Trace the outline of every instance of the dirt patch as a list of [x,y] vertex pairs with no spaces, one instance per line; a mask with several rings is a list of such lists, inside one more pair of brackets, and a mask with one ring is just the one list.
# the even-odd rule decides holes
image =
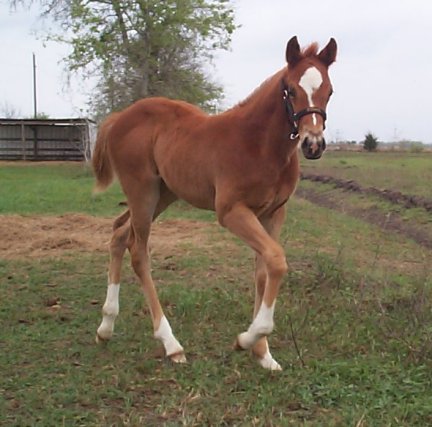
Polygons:
[[302,174],[302,179],[310,180],[310,181],[330,184],[338,188],[353,192],[377,196],[385,200],[395,204],[398,204],[406,208],[422,208],[429,212],[432,212],[432,199],[428,199],[424,197],[414,195],[404,194],[398,191],[386,189],[381,189],[374,187],[363,187],[353,180],[345,180],[326,175]]
[[[0,259],[16,259],[28,257],[32,258],[64,256],[65,252],[100,252],[107,253],[112,231],[113,219],[102,218],[79,214],[68,214],[60,216],[32,216],[6,215],[0,216]],[[197,221],[183,220],[166,220],[161,223],[157,222],[153,225],[151,239],[152,251],[162,255],[171,253],[174,248],[186,244],[198,244],[205,245],[210,244],[208,231],[217,225]]]
[[[408,223],[396,213],[386,213],[375,207],[363,208],[359,208],[349,205],[335,194],[322,193],[316,192],[311,189],[306,190],[298,188],[295,195],[313,203],[327,208],[332,209],[365,221],[378,226],[385,230],[397,233],[404,236],[429,249],[432,249],[432,236],[419,226]],[[348,187],[344,189],[349,191]]]

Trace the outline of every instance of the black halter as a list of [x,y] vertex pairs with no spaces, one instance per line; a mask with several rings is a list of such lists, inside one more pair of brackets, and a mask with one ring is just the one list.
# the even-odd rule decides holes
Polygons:
[[290,139],[295,140],[298,136],[299,129],[298,127],[300,119],[305,116],[311,114],[319,114],[323,118],[324,128],[325,130],[325,123],[327,116],[325,110],[317,107],[308,107],[295,113],[289,94],[289,90],[286,86],[284,81],[282,79],[281,83],[282,93],[286,111],[288,116],[288,120],[292,128],[290,135]]

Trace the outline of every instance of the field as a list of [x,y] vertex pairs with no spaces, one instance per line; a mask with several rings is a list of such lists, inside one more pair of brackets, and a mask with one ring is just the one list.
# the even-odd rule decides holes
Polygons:
[[[326,183],[302,179],[296,196],[290,200],[282,237],[290,269],[282,287],[275,314],[276,327],[269,341],[275,357],[285,370],[275,373],[264,371],[248,353],[231,351],[235,336],[249,325],[253,302],[253,254],[238,240],[218,226],[213,213],[195,210],[179,202],[157,220],[152,237],[153,274],[164,309],[187,354],[189,364],[177,366],[164,359],[159,344],[153,339],[149,315],[127,257],[124,265],[119,316],[113,341],[99,347],[93,342],[106,289],[107,243],[110,237],[111,219],[123,209],[117,204],[124,199],[117,184],[102,195],[92,196],[92,173],[84,164],[42,164],[1,163],[0,176],[0,425],[11,426],[181,426],[291,426],[421,426],[432,425],[432,320],[431,213],[423,208],[409,208],[363,191],[355,192]],[[366,153],[328,153],[322,161],[303,164],[303,173],[354,181],[363,189],[374,187],[432,199],[432,156],[424,154]]]

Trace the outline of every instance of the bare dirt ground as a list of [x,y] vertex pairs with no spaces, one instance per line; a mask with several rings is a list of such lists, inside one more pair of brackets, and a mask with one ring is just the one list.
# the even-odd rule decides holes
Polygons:
[[[51,257],[63,256],[66,252],[96,252],[107,253],[112,232],[113,218],[103,218],[80,214],[67,214],[59,216],[34,216],[4,215],[0,216],[0,259],[9,259]],[[419,224],[408,222],[395,213],[387,214],[377,208],[357,208],[344,202],[340,195],[298,189],[296,195],[318,205],[339,211],[385,229],[405,236],[432,250],[432,235]],[[209,230],[218,228],[216,224],[187,220],[165,220],[162,224],[157,222],[153,225],[150,242],[153,252],[163,257],[173,253],[174,249],[183,244],[198,244],[202,246],[208,246],[212,244]],[[353,181],[334,180],[332,177],[306,176],[302,177],[317,182],[330,183],[346,191],[380,196],[394,203],[407,207],[421,207],[430,212],[431,200],[411,198],[405,195],[395,194],[386,190],[364,189]]]
[[422,208],[432,213],[432,199],[414,195],[404,194],[398,191],[386,189],[381,189],[374,187],[363,187],[353,180],[346,180],[324,175],[302,174],[302,179],[323,183],[328,183],[338,188],[349,191],[364,194],[374,195],[392,203],[400,205],[406,208]]
[[[344,201],[341,196],[309,190],[297,189],[296,195],[320,206],[336,210],[380,227],[384,229],[404,236],[427,248],[432,249],[432,234],[419,224],[408,221],[395,212],[386,213],[376,207],[360,208],[351,206]],[[354,181],[349,181],[327,176],[313,175],[303,175],[301,179],[305,179],[320,183],[328,183],[339,189],[360,194],[377,196],[396,205],[399,205],[405,208],[423,208],[428,212],[432,212],[432,200],[416,196],[406,195],[395,191],[378,189],[373,187],[367,188],[362,187]]]
[[[60,216],[32,216],[6,215],[0,216],[0,259],[9,259],[49,257],[63,256],[65,252],[96,252],[107,253],[112,232],[112,225],[113,219],[102,218],[81,214],[69,214]],[[165,220],[162,225],[157,222],[153,225],[151,239],[152,251],[158,253],[172,253],[173,249],[179,245],[196,243],[209,244],[208,229],[217,225],[185,220]]]

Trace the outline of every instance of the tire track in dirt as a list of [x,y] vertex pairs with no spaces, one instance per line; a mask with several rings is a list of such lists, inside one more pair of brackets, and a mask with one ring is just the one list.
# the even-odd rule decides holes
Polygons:
[[[308,189],[297,188],[296,195],[317,205],[343,213],[362,220],[386,230],[402,235],[429,249],[432,249],[432,235],[418,225],[408,223],[398,214],[394,212],[385,213],[377,207],[360,208],[350,205],[339,197],[336,193],[324,193]],[[327,183],[332,185],[336,188],[342,190],[361,194],[378,196],[385,200],[401,206],[407,208],[419,207],[424,209],[428,212],[432,212],[432,201],[422,197],[416,196],[405,195],[399,192],[385,189],[379,189],[372,187],[365,188],[361,186],[356,182],[352,180],[344,180],[330,176],[316,175],[302,175],[302,179],[308,180],[319,183]]]
[[386,189],[379,189],[375,187],[361,187],[355,180],[345,180],[326,175],[302,174],[301,178],[315,182],[326,183],[333,185],[337,188],[339,188],[350,191],[377,196],[392,203],[400,205],[406,208],[422,208],[432,213],[432,199],[427,199],[427,198],[415,195],[409,195],[401,193],[402,192]]

